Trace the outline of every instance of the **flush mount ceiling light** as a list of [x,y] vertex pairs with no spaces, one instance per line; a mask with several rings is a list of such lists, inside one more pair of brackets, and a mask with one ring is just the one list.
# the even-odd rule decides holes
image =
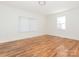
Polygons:
[[46,1],[38,1],[38,4],[42,6],[45,6],[46,5]]

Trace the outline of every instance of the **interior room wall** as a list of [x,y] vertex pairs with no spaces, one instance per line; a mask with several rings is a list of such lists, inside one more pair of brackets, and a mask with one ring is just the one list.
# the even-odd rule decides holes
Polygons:
[[[3,5],[0,5],[0,42],[14,41],[15,40],[26,38],[34,36],[37,36],[45,34],[45,19],[43,15],[38,14],[30,12],[29,13],[26,9],[26,11],[14,8]],[[38,20],[39,20],[39,32],[35,33],[29,32],[30,33],[24,32],[26,33],[20,33],[17,31],[18,25],[19,16],[32,17],[33,17]]]
[[[49,22],[48,25],[48,34],[51,35],[59,36],[68,38],[77,39],[79,40],[79,7],[75,8],[62,12],[54,14],[47,15],[49,16],[47,17]],[[57,17],[60,16],[66,16],[66,30],[58,30],[57,25],[56,21],[57,23]]]
[[[79,23],[79,8],[76,8],[68,10],[63,12],[52,14],[50,14],[46,16],[35,13],[29,12],[27,10],[25,11],[20,9],[12,8],[14,7],[9,7],[4,5],[0,5],[0,42],[5,42],[17,40],[25,38],[29,38],[30,37],[42,35],[46,34],[58,36],[67,37],[68,38],[79,39],[79,25],[78,27]],[[32,33],[33,32],[27,33],[28,32],[23,33],[19,33],[17,30],[18,28],[18,24],[19,16],[32,17],[33,17],[39,20],[39,32],[35,33],[34,32]],[[64,16],[62,15],[66,16],[66,30],[58,30],[57,27],[57,22],[56,24],[57,20],[58,15],[59,16]]]

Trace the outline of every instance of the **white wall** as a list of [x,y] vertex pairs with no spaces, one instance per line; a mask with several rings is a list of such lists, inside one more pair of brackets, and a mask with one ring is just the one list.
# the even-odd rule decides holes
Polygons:
[[[79,39],[79,8],[72,9],[64,12],[53,14],[51,14],[45,17],[45,16],[37,14],[31,12],[25,11],[18,9],[2,5],[0,5],[0,42],[14,41],[15,40],[26,38],[34,36],[37,36],[45,34],[53,35],[66,37],[71,38]],[[40,23],[39,28],[39,32],[37,33],[18,33],[17,28],[18,22],[18,18],[19,16],[32,17],[33,17],[39,20],[39,25]],[[57,29],[56,18],[58,16],[62,16],[62,15],[66,16],[66,29],[67,30],[63,31]]]
[[[76,39],[79,39],[79,8],[75,8],[73,9],[59,13],[53,14],[48,15],[48,22],[49,20],[48,27],[48,32],[47,33],[51,35],[61,36],[64,37]],[[57,21],[57,16],[64,16],[62,15],[66,16],[66,30],[58,30],[57,28],[56,19]]]
[[[45,34],[45,20],[44,16],[37,14],[32,13],[27,11],[27,12],[22,10],[9,7],[8,6],[0,5],[0,42],[14,41],[15,40],[25,38],[34,36],[38,35],[42,35]],[[39,32],[37,33],[18,33],[17,28],[18,22],[18,18],[19,16],[32,17],[37,18],[35,19],[39,20]]]

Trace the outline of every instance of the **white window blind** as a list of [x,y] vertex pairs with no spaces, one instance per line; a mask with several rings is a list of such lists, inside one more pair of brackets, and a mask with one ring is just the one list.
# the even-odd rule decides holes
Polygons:
[[59,16],[61,17],[57,17],[57,28],[60,29],[65,30],[66,28],[66,20],[65,16]]
[[38,30],[38,20],[33,18],[21,17],[20,16],[19,23],[19,32],[37,32]]

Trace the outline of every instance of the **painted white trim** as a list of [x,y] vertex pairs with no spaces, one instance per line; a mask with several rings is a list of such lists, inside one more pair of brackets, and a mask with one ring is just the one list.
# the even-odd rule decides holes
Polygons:
[[0,43],[4,43],[14,41],[19,40],[26,39],[34,37],[46,35],[47,34],[38,34],[40,35],[36,35],[28,36],[20,38],[12,38],[12,41],[11,39],[0,41]]
[[50,34],[48,35],[56,36],[60,37],[65,38],[76,40],[79,40],[79,38],[78,38],[67,36],[55,34],[56,35]]

